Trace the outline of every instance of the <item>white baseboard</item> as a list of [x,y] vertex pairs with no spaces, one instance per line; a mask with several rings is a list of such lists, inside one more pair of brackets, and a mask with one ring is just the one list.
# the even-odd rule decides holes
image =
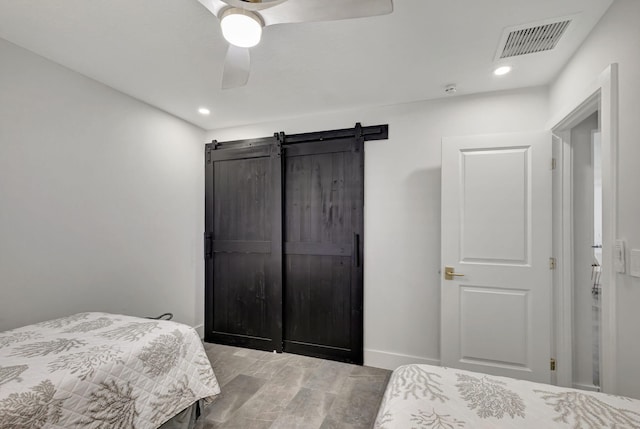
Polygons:
[[368,349],[364,349],[364,364],[368,366],[386,369],[393,370],[403,365],[412,364],[425,364],[439,366],[441,360],[408,355],[407,355],[384,351]]
[[601,391],[599,387],[592,384],[580,383],[573,383],[572,386],[573,388],[583,390],[597,392]]
[[201,339],[205,338],[204,337],[204,325],[202,322],[201,324],[195,325],[193,327],[196,331]]

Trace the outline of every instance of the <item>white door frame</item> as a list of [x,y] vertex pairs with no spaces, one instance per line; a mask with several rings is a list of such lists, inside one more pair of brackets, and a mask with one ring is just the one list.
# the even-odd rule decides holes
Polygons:
[[561,201],[561,207],[554,207],[554,253],[557,260],[558,274],[554,277],[555,287],[554,301],[555,335],[555,346],[557,366],[556,381],[559,386],[572,387],[572,366],[572,278],[573,274],[572,241],[572,200],[571,195],[572,183],[570,129],[582,121],[594,112],[598,110],[602,143],[603,229],[602,246],[603,266],[601,279],[600,374],[601,391],[615,394],[617,377],[616,370],[617,338],[616,311],[616,274],[614,270],[613,246],[617,235],[618,103],[618,64],[610,64],[588,88],[554,119],[550,123],[548,127],[561,141],[560,159],[556,161],[562,178],[558,182],[561,188],[554,190],[560,194],[553,204]]

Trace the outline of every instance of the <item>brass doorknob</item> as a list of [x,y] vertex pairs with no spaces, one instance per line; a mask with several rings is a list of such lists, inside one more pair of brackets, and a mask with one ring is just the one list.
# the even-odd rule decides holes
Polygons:
[[452,280],[457,276],[464,276],[464,274],[456,273],[455,272],[455,268],[453,267],[446,266],[444,276],[445,280]]

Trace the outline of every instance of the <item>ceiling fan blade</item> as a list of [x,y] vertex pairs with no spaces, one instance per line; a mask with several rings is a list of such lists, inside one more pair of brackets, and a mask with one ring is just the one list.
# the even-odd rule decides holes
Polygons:
[[288,0],[265,0],[257,2],[252,2],[241,0],[197,0],[203,5],[213,14],[218,17],[221,10],[226,8],[233,7],[256,12],[273,7]]
[[265,9],[271,8],[288,0],[265,0],[257,1],[235,0],[223,0],[230,6],[240,8],[245,10],[254,11],[261,11]]
[[321,21],[329,21],[382,15],[391,13],[393,10],[393,4],[392,0],[289,0],[275,6],[259,11],[266,25],[272,25],[276,24]]
[[222,89],[229,89],[244,86],[247,84],[250,70],[250,54],[248,48],[241,48],[233,45],[229,45],[224,66],[222,80]]
[[224,8],[229,6],[229,5],[221,0],[198,0],[201,4],[207,8],[213,15],[217,17],[220,10]]

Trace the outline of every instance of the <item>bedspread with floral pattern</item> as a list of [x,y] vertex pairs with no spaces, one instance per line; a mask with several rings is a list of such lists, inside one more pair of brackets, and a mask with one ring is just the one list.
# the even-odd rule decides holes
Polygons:
[[103,313],[80,313],[74,315],[44,322],[0,333],[0,429],[45,428],[57,429],[66,428],[152,429],[157,427],[199,399],[211,401],[220,391],[217,381],[198,335],[193,328],[179,323]]
[[640,400],[566,388],[448,368],[425,365],[406,365],[395,370],[385,392],[375,425],[375,429],[542,429],[564,428],[579,429],[640,429]]

